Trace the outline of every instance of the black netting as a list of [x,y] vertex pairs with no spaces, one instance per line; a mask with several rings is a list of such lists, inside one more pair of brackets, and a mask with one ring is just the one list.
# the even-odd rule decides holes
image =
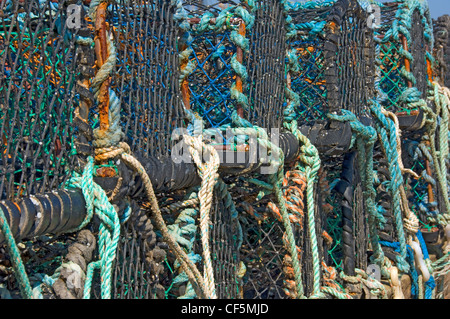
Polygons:
[[369,102],[375,95],[374,79],[375,65],[374,43],[372,30],[367,25],[367,16],[358,5],[354,10],[350,9],[343,19],[339,38],[337,59],[338,75],[337,83],[339,87],[339,95],[338,104],[331,108],[334,110],[341,108],[351,111],[358,116],[367,115],[367,106]]
[[113,275],[113,298],[118,299],[165,299],[165,288],[160,284],[166,252],[158,246],[157,237],[150,220],[146,215],[146,211],[140,211],[137,207],[127,223],[122,226],[120,241],[117,249],[117,253]]
[[285,30],[285,17],[283,11],[283,7],[278,1],[270,0],[263,0],[258,2],[258,6],[255,12],[255,23],[251,31],[250,38],[250,49],[247,67],[249,71],[249,96],[251,105],[248,119],[255,125],[269,129],[274,128],[280,128],[283,117],[282,113],[284,100],[285,88],[284,56],[286,51]]
[[238,277],[239,263],[239,250],[238,246],[241,239],[239,237],[239,229],[237,217],[233,215],[229,202],[223,196],[225,195],[216,188],[214,195],[214,201],[211,210],[211,220],[212,224],[211,233],[211,256],[212,256],[217,297],[221,299],[237,299],[240,295],[240,286]]
[[25,195],[40,193],[61,187],[70,175],[77,167],[75,142],[78,134],[73,124],[75,108],[79,105],[80,94],[76,93],[76,82],[82,78],[80,66],[87,61],[80,61],[82,46],[77,44],[78,33],[85,28],[86,21],[81,19],[81,28],[69,29],[70,25],[66,23],[68,1],[57,2],[32,0],[26,2],[20,1],[2,2],[2,13],[0,20],[1,73],[0,78],[0,125],[1,129],[0,198],[10,199]]
[[410,35],[411,33],[411,43],[409,49],[413,57],[413,62],[411,65],[411,71],[414,76],[416,80],[415,86],[422,94],[422,98],[426,98],[427,94],[427,86],[429,80],[427,74],[427,62],[426,53],[431,51],[427,44],[427,41],[425,41],[424,28],[421,14],[420,14],[419,10],[415,10],[412,15],[412,21]]
[[434,56],[436,60],[435,71],[436,75],[440,78],[441,83],[445,84],[446,87],[450,86],[450,77],[448,72],[450,65],[450,43],[449,39],[450,25],[450,15],[444,15],[433,21],[433,30],[435,41],[434,52]]
[[[251,197],[257,196],[250,194],[241,198],[237,202],[252,202],[253,209],[244,209],[240,214],[240,219],[243,231],[243,242],[240,252],[240,258],[246,267],[246,272],[243,278],[243,299],[281,299],[292,298],[290,290],[286,284],[286,280],[292,280],[292,261],[283,239],[285,232],[284,226],[273,214],[267,207],[269,199],[265,198],[251,201]],[[293,227],[300,263],[304,293],[309,296],[312,292],[313,280],[313,270],[311,241],[308,228],[308,219],[305,213],[300,226],[294,223]],[[327,249],[322,237],[323,230],[327,229],[326,217],[322,209],[322,198],[316,184],[315,207],[315,220],[319,259],[328,261],[328,256],[324,253]]]
[[[291,74],[291,89],[299,95],[300,102],[296,110],[298,116],[301,121],[310,122],[325,119],[326,113],[346,109],[360,116],[364,114],[369,100],[374,96],[374,58],[373,50],[374,46],[372,30],[367,26],[367,13],[360,8],[356,1],[352,1],[346,6],[345,2],[337,1],[333,6],[327,5],[317,9],[301,9],[294,7],[288,12],[292,19],[292,27],[297,30],[295,34],[289,41],[289,48],[295,51],[300,68],[300,72]],[[340,17],[336,12],[343,12]]]
[[110,21],[117,50],[117,64],[111,87],[116,93],[120,99],[122,112],[121,116],[126,139],[133,151],[137,151],[145,155],[168,155],[171,148],[170,137],[174,129],[182,126],[183,113],[178,84],[179,62],[177,48],[178,22],[174,21],[175,6],[164,0],[158,0],[142,2],[121,0],[113,3],[110,13]]
[[287,297],[283,289],[283,283],[284,275],[282,267],[284,255],[287,253],[282,242],[282,238],[284,231],[281,224],[271,216],[267,216],[267,219],[262,222],[249,217],[243,225],[244,241],[241,250],[241,258],[247,267],[247,271],[243,279],[244,284],[243,287],[244,292],[243,297],[246,299],[282,299]]
[[211,12],[217,14],[222,10],[228,8],[228,7],[237,5],[242,2],[238,0],[187,0],[183,1],[183,5],[186,10],[191,17],[198,17],[202,16],[206,12]]

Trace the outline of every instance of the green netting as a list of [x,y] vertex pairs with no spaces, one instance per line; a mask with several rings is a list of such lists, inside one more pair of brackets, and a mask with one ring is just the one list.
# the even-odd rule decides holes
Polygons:
[[75,89],[80,72],[78,66],[80,57],[76,40],[78,36],[76,30],[70,30],[62,21],[66,21],[66,2],[55,4],[50,2],[32,1],[26,4],[17,1],[8,3],[0,20],[0,40],[2,69],[0,83],[1,153],[0,173],[1,177],[0,190],[2,199],[10,199],[51,190],[61,187],[72,171],[77,168],[75,142],[77,135],[73,126],[74,112],[80,97]]
[[[298,125],[311,127],[333,113],[335,121],[347,121],[337,116],[348,116],[354,134],[349,153],[336,155],[315,154],[307,138],[302,139],[298,166],[287,165],[275,184],[274,177],[249,171],[238,177],[222,175],[214,196],[209,228],[216,294],[220,298],[297,298],[298,269],[306,296],[350,298],[345,289],[348,282],[337,274],[354,275],[373,261],[383,266],[380,243],[386,256],[415,282],[414,269],[405,269],[403,227],[399,199],[391,197],[402,185],[400,168],[394,156],[397,151],[393,124],[375,112],[382,110],[375,102],[374,54],[380,59],[379,98],[387,109],[397,112],[413,111],[420,94],[425,97],[428,86],[427,65],[432,44],[426,8],[411,0],[382,6],[384,23],[374,36],[367,24],[368,15],[356,1],[330,1],[290,4],[283,1],[195,1],[136,1],[116,1],[105,6],[107,24],[117,52],[115,67],[107,80],[121,105],[121,128],[132,151],[149,160],[149,166],[172,152],[170,135],[175,128],[187,124],[189,134],[197,130],[192,115],[196,112],[208,128],[255,125],[279,128],[296,120]],[[87,41],[94,36],[84,27],[83,39],[65,29],[66,5],[49,1],[32,2],[30,6],[8,1],[0,32],[4,76],[0,83],[2,142],[2,198],[12,198],[52,190],[59,187],[77,168],[78,138],[86,145],[83,155],[91,150],[88,135],[82,137],[78,111],[92,110],[84,115],[92,129],[99,126],[98,104],[89,103],[90,93],[75,83],[94,78],[84,67],[95,65],[80,50],[99,51],[98,43]],[[128,189],[143,187],[117,157],[94,167],[111,169],[114,178],[103,180],[98,171],[94,175],[107,186],[114,184],[108,191],[108,214],[119,213],[121,228],[117,250],[109,251],[111,240],[103,237],[114,224],[95,219],[88,227],[99,237],[100,249],[87,253],[83,250],[94,245],[87,238],[69,238],[55,250],[68,254],[63,258],[47,260],[34,269],[38,274],[55,270],[57,264],[79,263],[77,270],[86,271],[86,264],[93,260],[100,271],[85,278],[93,280],[92,298],[104,296],[105,268],[112,266],[112,298],[198,298],[181,266],[178,253],[164,244],[162,231],[154,229],[155,220],[141,194],[127,194]],[[202,232],[198,230],[200,192],[196,189],[157,194],[170,233],[200,273],[206,271],[209,260],[203,254]],[[428,184],[433,183],[435,199],[444,196],[435,175],[439,163],[431,163],[432,176],[427,175],[428,146],[421,137],[429,130],[403,134],[404,165],[422,175],[419,179],[408,178],[406,184],[411,208],[425,226],[428,218],[446,209],[440,200],[436,205],[427,198]],[[82,297],[82,286],[62,289],[60,279],[67,281],[67,272],[53,277],[37,276],[46,295]],[[397,37],[394,20],[401,26],[411,55],[402,49],[403,42]],[[364,158],[365,147],[372,145],[368,134],[378,139],[373,157]],[[365,284],[354,296],[380,293]],[[316,181],[308,173],[320,161],[322,169]],[[358,149],[358,165],[347,163],[348,156]],[[103,264],[98,263],[106,252],[114,257]],[[405,57],[411,61],[411,74],[405,72]],[[297,250],[300,264],[294,266],[292,257]],[[174,172],[167,187],[183,173]],[[427,297],[434,282],[425,283]],[[17,17],[17,25],[9,24],[11,15]],[[291,225],[294,239],[287,238]],[[308,164],[302,153],[315,162]],[[305,186],[313,179],[314,189]],[[133,202],[132,195],[139,199],[139,205]],[[154,178],[165,172],[152,172]],[[445,152],[442,142],[437,151]],[[305,205],[313,202],[313,211]],[[410,91],[408,80],[415,88]],[[81,255],[71,254],[78,249]]]
[[[375,29],[375,37],[377,44],[377,57],[379,61],[380,76],[379,85],[384,98],[383,107],[388,110],[399,113],[405,112],[409,114],[418,107],[412,104],[420,98],[427,99],[428,79],[427,62],[432,66],[433,60],[431,55],[433,46],[432,28],[428,8],[425,4],[418,1],[400,1],[388,3],[379,3],[372,1],[380,8],[381,16],[380,26]],[[410,88],[415,88],[415,92]]]

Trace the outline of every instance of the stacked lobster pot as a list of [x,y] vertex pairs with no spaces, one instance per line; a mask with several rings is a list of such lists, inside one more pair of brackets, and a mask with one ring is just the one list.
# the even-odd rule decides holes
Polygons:
[[434,48],[435,67],[435,77],[440,80],[441,85],[444,85],[448,87],[450,83],[448,77],[449,53],[449,41],[450,15],[444,15],[439,17],[435,21],[433,18],[433,31],[435,43]]
[[[369,15],[356,1],[327,1],[318,3],[312,2],[287,4],[287,40],[288,44],[287,57],[287,106],[285,110],[285,122],[295,118],[300,123],[306,124],[301,129],[315,145],[319,152],[321,163],[316,191],[321,198],[319,206],[322,223],[321,235],[324,249],[323,259],[325,270],[327,265],[349,276],[356,276],[355,271],[367,268],[368,239],[367,210],[363,192],[367,186],[363,185],[363,169],[365,159],[364,150],[355,144],[357,133],[353,126],[352,121],[362,127],[371,123],[371,114],[368,106],[375,95],[374,76],[374,46],[373,31],[367,23]],[[361,297],[362,291],[348,286],[350,292]],[[320,136],[326,137],[323,144],[317,141]],[[349,118],[344,121],[343,115]]]
[[[371,6],[381,13],[381,19],[375,29],[375,34],[378,69],[376,84],[378,92],[378,100],[388,120],[384,125],[387,129],[390,125],[395,127],[398,152],[389,156],[386,147],[394,143],[383,142],[381,150],[386,156],[387,162],[379,166],[379,175],[390,181],[389,198],[390,205],[383,204],[383,209],[391,211],[380,234],[382,246],[386,254],[398,260],[404,259],[411,266],[402,279],[410,289],[404,290],[404,295],[413,298],[430,298],[438,291],[442,292],[442,286],[432,293],[436,286],[431,259],[438,260],[443,255],[442,246],[448,208],[448,165],[445,160],[448,144],[447,103],[445,99],[445,89],[438,83],[434,73],[435,61],[433,54],[434,42],[431,19],[427,3],[423,1],[400,1],[388,3],[377,3],[371,0]],[[386,167],[392,167],[394,162],[398,163],[397,173]],[[394,135],[386,129],[388,139],[394,140]],[[403,214],[396,213],[399,207]],[[400,191],[393,192],[398,186]],[[399,219],[403,218],[403,226]],[[418,258],[414,264],[413,258]],[[404,234],[399,231],[402,227]]]
[[447,27],[444,17],[435,22],[435,46],[428,7],[424,1],[414,0],[380,3],[370,0],[330,0],[298,2],[283,0],[122,0],[12,1],[0,1],[0,58],[2,62],[0,82],[0,298],[125,299],[258,298],[262,299],[301,298],[441,298],[446,295],[445,284],[449,251],[448,131],[450,91],[445,87]]

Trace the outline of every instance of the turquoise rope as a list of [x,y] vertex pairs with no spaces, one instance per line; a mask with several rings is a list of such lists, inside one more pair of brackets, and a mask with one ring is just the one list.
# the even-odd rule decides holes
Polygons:
[[385,260],[384,253],[379,243],[379,238],[377,230],[378,218],[377,219],[378,214],[375,201],[376,193],[373,185],[374,181],[373,176],[373,148],[377,137],[375,129],[369,126],[364,126],[356,117],[352,112],[346,110],[342,110],[343,115],[330,114],[327,116],[331,119],[344,122],[349,122],[352,130],[357,137],[358,160],[361,172],[361,176],[364,186],[364,190],[363,194],[365,201],[365,206],[368,213],[369,237],[374,253],[372,257],[375,263],[379,265],[382,270],[384,269],[384,264]]
[[[94,270],[100,269],[101,273],[101,295],[102,299],[110,299],[112,285],[111,281],[112,273],[112,266],[116,255],[116,251],[120,235],[120,220],[116,211],[110,202],[104,190],[97,184],[93,182],[93,175],[88,174],[93,170],[94,164],[94,159],[88,156],[88,161],[86,165],[84,173],[81,177],[77,176],[72,177],[68,184],[70,187],[77,187],[82,189],[83,194],[89,193],[87,197],[85,198],[88,212],[88,217],[84,220],[83,224],[87,223],[93,215],[92,210],[98,216],[101,222],[99,229],[99,252],[100,260],[90,263],[87,267],[86,279],[84,289],[84,293],[83,298],[86,299],[90,298],[91,288]],[[93,209],[95,206],[95,212]]]
[[389,164],[390,179],[389,186],[389,190],[392,194],[393,210],[396,226],[396,230],[400,245],[400,250],[401,256],[398,257],[397,262],[399,270],[407,273],[409,270],[409,266],[406,260],[407,253],[406,244],[406,239],[404,231],[402,213],[400,203],[400,187],[403,187],[403,177],[398,162],[399,158],[397,150],[397,138],[395,125],[392,120],[388,119],[381,111],[381,106],[375,101],[368,106],[374,116],[375,122],[375,127],[378,133],[381,137],[381,143],[383,144]]
[[11,262],[13,266],[15,277],[18,282],[20,291],[23,298],[29,299],[33,299],[33,294],[32,290],[19,249],[18,249],[17,245],[10,228],[5,215],[1,207],[0,208],[0,229],[5,239],[6,244],[11,257]]

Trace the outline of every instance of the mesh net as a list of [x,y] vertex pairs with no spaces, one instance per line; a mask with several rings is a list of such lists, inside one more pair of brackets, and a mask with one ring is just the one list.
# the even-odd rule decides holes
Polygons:
[[328,4],[318,8],[310,9],[304,8],[300,10],[294,5],[288,14],[292,17],[292,23],[297,31],[295,35],[289,40],[289,48],[295,50],[300,69],[297,75],[291,74],[291,88],[300,96],[300,102],[296,110],[300,121],[308,123],[325,119],[328,112],[334,112],[343,108],[351,111],[358,116],[364,115],[366,111],[364,107],[374,95],[373,71],[374,73],[373,37],[371,30],[367,26],[367,15],[356,2],[351,2],[352,8],[344,8],[344,14],[336,24],[334,12],[335,8],[344,5],[338,1],[332,7]]
[[191,109],[198,113],[204,120],[208,127],[218,127],[231,123],[231,115],[233,108],[230,96],[230,89],[231,85],[234,81],[235,74],[230,64],[236,49],[235,45],[230,40],[230,32],[218,35],[211,33],[195,36],[190,46],[193,52],[191,58],[197,62],[197,66],[190,74],[187,80],[189,83],[190,101]]
[[163,263],[166,257],[166,253],[160,239],[157,237],[151,221],[147,216],[148,212],[144,209],[140,209],[134,202],[132,205],[133,212],[128,221],[122,225],[120,243],[117,249],[113,275],[113,281],[114,283],[112,295],[114,299],[164,299],[165,291],[162,284],[163,278]]
[[[172,147],[170,134],[177,128],[185,126],[182,100],[188,101],[187,107],[200,114],[208,128],[230,125],[232,112],[239,107],[231,89],[239,79],[243,81],[242,93],[248,98],[249,106],[243,116],[253,124],[266,128],[281,128],[286,106],[285,89],[288,85],[300,98],[295,110],[299,126],[326,119],[326,113],[347,109],[359,116],[368,116],[366,106],[374,96],[374,43],[372,31],[367,25],[367,15],[355,1],[324,2],[314,9],[299,5],[290,6],[288,23],[282,3],[275,0],[260,0],[252,12],[245,1],[183,1],[190,33],[180,31],[179,8],[171,1],[119,0],[109,4],[107,20],[117,52],[117,64],[111,79],[111,87],[120,99],[122,124],[125,140],[135,152],[144,157],[163,157],[169,155]],[[70,29],[67,23],[68,2],[32,1],[2,2],[0,42],[3,75],[0,84],[0,115],[2,132],[0,173],[2,200],[40,193],[61,187],[74,170],[79,170],[78,155],[91,155],[89,135],[85,133],[99,126],[99,115],[86,85],[93,76],[94,48],[84,44],[82,37],[93,37],[93,24],[83,17],[80,28]],[[290,298],[293,290],[288,284],[292,274],[284,226],[269,204],[276,202],[274,194],[264,194],[245,177],[224,177],[232,196],[215,189],[211,214],[211,251],[218,298]],[[315,218],[319,260],[347,273],[357,268],[366,269],[369,251],[368,232],[361,180],[356,159],[348,164],[348,156],[326,156],[321,153],[322,169],[315,187]],[[130,220],[123,223],[113,271],[113,299],[179,298],[191,293],[187,279],[180,277],[180,266],[174,253],[164,244],[160,233],[154,229],[147,203],[132,203]],[[388,96],[386,106],[397,111],[407,109],[400,101],[401,92],[408,86],[401,72],[404,63],[400,42],[390,41],[379,44],[382,76],[381,87]],[[377,171],[377,202],[387,222],[378,230],[382,240],[397,241],[388,186],[390,178],[389,166],[377,144],[374,158]],[[414,85],[425,95],[427,87],[426,35],[421,27],[422,13],[413,11],[410,50],[414,61],[411,70],[416,79]],[[300,220],[293,227],[301,264],[302,279],[307,297],[313,290],[313,255],[307,215],[303,211]],[[54,247],[47,237],[43,244],[34,241],[28,270],[53,272],[73,239],[69,235]],[[424,221],[427,216],[422,207],[430,204],[427,179],[423,176],[418,179],[408,179],[408,194],[413,210]],[[427,173],[427,163],[416,152],[421,131],[405,135],[404,167]],[[398,3],[383,6],[383,25],[377,32],[377,38],[388,32],[398,11]],[[180,202],[187,195],[181,191],[157,195],[161,207]],[[234,10],[239,5],[249,10],[255,19],[253,26],[242,32],[242,20]],[[289,50],[294,53],[299,70],[285,75],[286,54]],[[193,240],[192,258],[202,250],[200,236],[197,230],[191,239],[185,233],[178,240]],[[181,211],[171,211],[164,215],[167,225],[174,226]],[[247,76],[232,59],[243,57]],[[220,31],[217,26],[224,10],[230,10]],[[248,48],[233,36],[237,29],[241,31]],[[180,63],[180,52],[189,51],[188,64]],[[89,130],[78,126],[80,118],[89,120]],[[125,202],[115,202],[123,218]],[[93,297],[100,298],[100,283],[93,290]],[[185,79],[188,91],[183,91],[183,75],[192,66]],[[286,43],[286,27],[293,32]],[[287,166],[285,172],[302,174]],[[196,262],[201,273],[204,263]],[[101,283],[98,272],[93,281]],[[178,226],[189,226],[185,219]],[[35,258],[44,263],[38,268]],[[2,280],[11,280],[12,276],[3,276]]]
[[422,97],[426,99],[427,93],[428,78],[427,75],[427,62],[426,53],[432,49],[428,47],[427,41],[425,39],[424,30],[422,22],[422,18],[419,10],[415,10],[412,15],[412,19],[411,36],[412,42],[410,45],[410,50],[412,54],[414,63],[411,64],[411,71],[414,76],[416,80],[415,86],[422,93]]
[[255,17],[255,22],[250,33],[250,48],[247,60],[248,61],[247,68],[249,71],[249,89],[248,93],[250,102],[250,110],[248,116],[248,120],[255,125],[269,129],[282,127],[282,122],[283,115],[281,112],[283,108],[285,84],[284,61],[283,57],[286,51],[285,32],[285,17],[281,3],[271,0],[258,1],[258,6],[254,13]]
[[450,59],[449,37],[450,21],[450,16],[444,15],[433,21],[433,30],[435,41],[434,52],[434,56],[436,60],[435,73],[440,79],[443,84],[448,87],[450,83],[448,75],[448,70]]
[[70,29],[64,22],[67,18],[67,4],[64,0],[57,4],[49,1],[6,2],[2,1],[3,13],[0,19],[0,40],[2,68],[0,83],[0,117],[2,140],[0,148],[1,155],[0,172],[0,195],[2,199],[12,199],[24,195],[40,193],[61,187],[77,166],[75,144],[77,130],[73,125],[74,111],[80,97],[75,89],[76,81],[80,79],[79,58],[77,40],[78,29]]
[[[406,4],[402,2],[385,3],[381,8],[382,18],[381,28],[377,29],[377,38],[382,40],[379,44],[380,51],[379,55],[381,75],[380,88],[387,98],[383,103],[384,108],[402,115],[409,114],[413,110],[409,104],[408,99],[405,95],[406,90],[410,88],[416,88],[421,94],[420,98],[427,99],[430,78],[428,66],[429,60],[428,54],[431,50],[431,41],[427,28],[430,24],[428,12],[418,5],[412,6],[405,12]],[[404,129],[402,135],[402,157],[406,168],[410,168],[419,175],[419,179],[405,174],[407,194],[411,209],[420,219],[422,227],[426,223],[427,215],[436,214],[438,209],[437,197],[439,185],[436,184],[436,178],[429,150],[429,144],[423,144],[422,152],[419,146],[425,133],[423,130]],[[396,237],[392,223],[392,216],[388,211],[386,231],[381,233],[390,241],[395,241]],[[394,30],[394,25],[399,22],[408,25],[408,30],[403,30],[400,36],[384,36]],[[390,198],[384,201],[385,206]],[[430,188],[430,180],[434,185]],[[400,12],[404,12],[400,18]]]
[[[402,94],[408,87],[413,86],[417,88],[422,94],[421,98],[426,98],[428,81],[427,76],[427,57],[426,53],[431,51],[431,47],[429,39],[425,37],[425,28],[423,20],[426,19],[419,9],[413,10],[408,17],[402,17],[402,19],[411,19],[408,38],[402,34],[396,38],[392,36],[384,38],[387,33],[391,32],[395,23],[398,23],[398,13],[405,5],[399,2],[385,3],[381,8],[381,26],[376,32],[377,39],[383,39],[379,45],[379,54],[378,58],[381,63],[380,67],[381,73],[380,88],[386,96],[386,100],[383,103],[383,107],[394,112],[410,112],[411,110]],[[409,69],[411,76],[405,76]],[[411,55],[412,59],[408,56],[408,51]],[[403,53],[405,49],[407,53]]]
[[137,1],[115,1],[110,11],[111,27],[118,53],[116,68],[111,87],[114,91],[119,92],[122,113],[121,115],[124,132],[126,136],[125,140],[131,147],[133,151],[138,152],[146,156],[154,156],[169,155],[171,148],[170,136],[174,129],[182,127],[184,114],[179,96],[178,76],[179,72],[179,62],[177,49],[178,23],[174,21],[175,5],[166,5],[167,1],[159,0],[142,2]]
[[[381,75],[380,84],[380,89],[385,93],[387,98],[383,106],[384,107],[391,110],[401,109],[399,98],[402,91],[406,88],[406,84],[400,73],[401,57],[399,52],[400,46],[396,43],[392,41],[387,41],[387,42],[379,44],[380,48],[379,54]],[[398,9],[398,3],[389,3],[381,8],[381,27],[376,32],[378,38],[383,38],[383,35],[386,34],[391,27]]]

